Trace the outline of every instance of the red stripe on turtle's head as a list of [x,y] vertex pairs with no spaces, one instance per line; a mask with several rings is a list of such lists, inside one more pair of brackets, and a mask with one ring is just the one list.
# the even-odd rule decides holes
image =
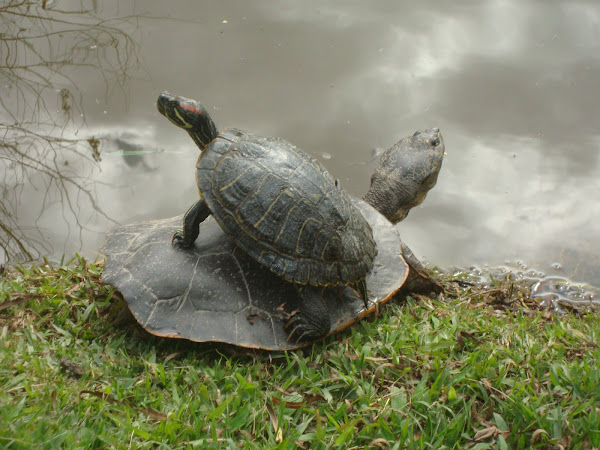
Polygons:
[[206,111],[202,106],[197,104],[197,102],[193,102],[195,103],[180,103],[179,107],[188,111],[193,114],[204,114]]
[[199,146],[203,150],[205,146],[218,136],[218,133],[215,125],[207,111],[201,104],[194,100],[183,97],[173,95],[167,92],[163,92],[159,97],[157,103],[158,111],[176,125],[188,131],[194,140]]

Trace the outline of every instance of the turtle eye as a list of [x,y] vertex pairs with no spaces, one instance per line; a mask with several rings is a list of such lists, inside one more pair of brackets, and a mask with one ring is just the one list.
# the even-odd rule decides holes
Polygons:
[[438,146],[440,144],[440,140],[439,138],[435,138],[431,140],[431,145],[434,146]]

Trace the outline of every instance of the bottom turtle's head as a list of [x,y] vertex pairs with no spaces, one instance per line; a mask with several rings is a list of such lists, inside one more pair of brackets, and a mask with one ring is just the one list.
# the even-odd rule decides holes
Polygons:
[[410,209],[422,203],[428,192],[436,183],[443,159],[445,148],[441,133],[438,128],[432,128],[423,131],[419,131],[401,140],[384,152],[379,161],[378,165],[371,178],[371,186],[364,199],[377,209],[393,223],[397,223],[406,217]]
[[217,137],[218,133],[215,125],[205,108],[197,101],[190,99],[173,95],[167,92],[163,92],[159,97],[157,103],[158,111],[167,118],[174,124],[183,129],[188,131],[198,146],[202,149],[210,142]]

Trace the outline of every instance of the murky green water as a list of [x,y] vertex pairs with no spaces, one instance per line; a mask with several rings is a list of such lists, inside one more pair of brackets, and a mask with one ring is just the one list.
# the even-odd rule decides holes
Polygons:
[[[234,126],[285,138],[321,159],[350,192],[361,196],[369,184],[372,148],[385,148],[416,129],[440,127],[448,152],[437,185],[422,206],[412,211],[400,226],[404,240],[428,263],[451,266],[519,264],[600,286],[600,117],[600,2],[475,1],[465,2],[279,2],[152,1],[48,2],[47,11],[32,9],[41,15],[59,16],[58,10],[91,9],[89,23],[111,18],[110,25],[132,39],[121,47],[107,40],[94,45],[81,34],[56,35],[44,49],[52,58],[81,39],[75,56],[86,64],[65,69],[71,80],[58,79],[56,89],[81,90],[73,98],[85,120],[76,135],[105,138],[99,169],[64,156],[74,174],[83,175],[107,216],[120,223],[181,214],[197,197],[193,170],[198,151],[190,138],[159,115],[154,102],[163,89],[203,101],[219,127]],[[93,256],[113,223],[93,210],[84,195],[74,196],[76,214],[65,213],[65,199],[36,178],[19,184],[20,224],[33,229],[53,259],[77,251]],[[17,81],[6,78],[1,85],[5,101],[18,106]],[[59,93],[45,93],[57,115],[62,113]],[[66,24],[49,24],[49,30],[67,30]],[[15,61],[28,59],[21,53]]]

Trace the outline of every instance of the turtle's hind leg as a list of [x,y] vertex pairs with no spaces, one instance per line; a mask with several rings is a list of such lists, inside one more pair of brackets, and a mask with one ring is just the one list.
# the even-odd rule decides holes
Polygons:
[[183,230],[179,230],[173,235],[172,242],[173,246],[186,249],[191,247],[199,235],[199,225],[212,213],[204,201],[201,199],[195,203],[186,213],[183,220]]
[[309,286],[298,289],[298,293],[301,300],[300,311],[289,319],[285,327],[286,329],[291,328],[289,333],[288,340],[293,339],[297,342],[304,342],[313,341],[326,336],[329,332],[331,327],[329,315],[323,295],[323,289]]

